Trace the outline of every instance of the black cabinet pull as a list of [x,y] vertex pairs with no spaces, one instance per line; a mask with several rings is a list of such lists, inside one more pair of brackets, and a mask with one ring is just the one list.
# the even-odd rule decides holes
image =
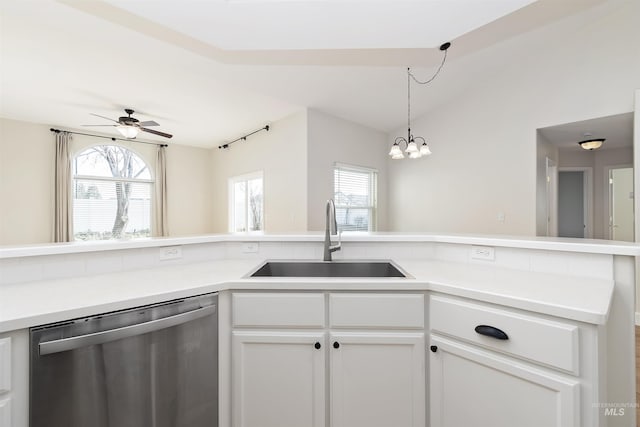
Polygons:
[[341,346],[340,345],[337,341],[333,343],[333,347],[336,349],[337,349]]
[[320,349],[321,348],[321,344],[318,342],[316,342],[314,346],[316,349]]
[[479,325],[475,327],[475,332],[479,334],[497,339],[502,340],[508,340],[509,338],[507,334],[501,330],[492,326],[486,325]]
[[430,345],[430,350],[435,353],[436,352],[437,352],[438,347],[434,345],[432,345],[431,347]]

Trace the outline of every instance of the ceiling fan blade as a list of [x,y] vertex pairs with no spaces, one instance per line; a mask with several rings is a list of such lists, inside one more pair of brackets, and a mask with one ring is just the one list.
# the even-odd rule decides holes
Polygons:
[[159,126],[159,124],[157,122],[153,121],[145,121],[143,122],[139,122],[138,125],[143,127],[154,126]]
[[162,136],[168,138],[172,138],[173,135],[166,133],[150,129],[145,128],[143,127],[139,127],[142,131],[157,135]]
[[116,122],[114,123],[119,123],[119,122],[113,119],[107,117],[92,113],[90,113],[91,115],[105,119],[111,121]]

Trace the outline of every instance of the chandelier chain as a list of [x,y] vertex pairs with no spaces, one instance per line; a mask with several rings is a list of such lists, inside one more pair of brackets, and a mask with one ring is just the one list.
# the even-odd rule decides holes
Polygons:
[[[405,157],[399,144],[404,143],[406,147],[405,151],[410,159],[417,159],[422,157],[431,155],[431,151],[424,137],[419,136],[413,137],[411,130],[411,82],[412,78],[417,84],[425,85],[433,81],[440,73],[446,61],[447,54],[447,50],[452,43],[448,42],[442,44],[439,49],[444,52],[441,63],[431,78],[425,81],[418,80],[411,71],[410,67],[407,68],[407,134],[406,139],[402,136],[396,137],[389,153],[392,159],[395,160],[406,158]],[[423,142],[418,148],[415,140]]]
[[410,107],[411,103],[410,94],[410,85],[411,81],[410,79],[411,73],[410,68],[407,68],[408,75],[407,80],[408,101],[408,122],[407,127],[408,125],[408,139],[410,139],[410,123],[411,111]]
[[447,55],[447,51],[448,50],[444,49],[444,53],[442,61],[440,65],[432,77],[425,81],[420,81],[422,80],[417,79],[413,73],[412,74],[409,68],[408,72],[410,77],[417,83],[422,85],[427,84],[431,82],[438,76],[444,65],[446,61]]

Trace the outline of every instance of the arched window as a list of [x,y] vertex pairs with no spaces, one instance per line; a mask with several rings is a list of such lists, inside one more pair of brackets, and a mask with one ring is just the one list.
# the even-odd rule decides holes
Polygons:
[[76,240],[101,240],[146,237],[151,236],[151,219],[153,182],[149,168],[142,158],[130,150],[119,145],[97,145],[80,152],[73,160],[73,216],[74,236]]

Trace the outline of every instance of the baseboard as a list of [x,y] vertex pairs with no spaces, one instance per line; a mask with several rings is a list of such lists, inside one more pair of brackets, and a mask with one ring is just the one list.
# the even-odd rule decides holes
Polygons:
[[635,312],[635,324],[636,326],[640,326],[640,312]]

